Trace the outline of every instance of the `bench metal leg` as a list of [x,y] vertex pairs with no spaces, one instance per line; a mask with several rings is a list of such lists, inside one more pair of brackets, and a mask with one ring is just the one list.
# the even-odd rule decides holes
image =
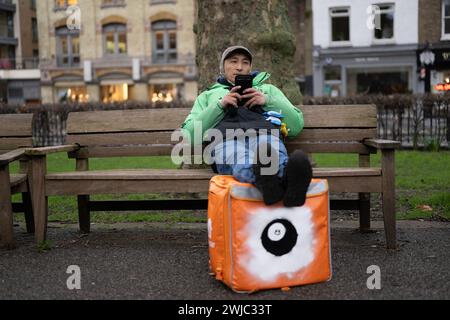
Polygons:
[[394,150],[383,150],[381,162],[382,162],[382,182],[383,194],[382,194],[384,225],[386,237],[386,243],[388,249],[396,249],[396,232],[395,199],[395,163]]
[[80,232],[84,234],[90,233],[90,215],[89,200],[89,196],[87,195],[80,195],[82,196],[78,196],[78,206],[79,224]]
[[8,249],[12,249],[16,247],[16,244],[14,239],[13,220],[13,213],[11,199],[11,192],[9,170],[8,165],[0,167],[0,229],[1,245]]

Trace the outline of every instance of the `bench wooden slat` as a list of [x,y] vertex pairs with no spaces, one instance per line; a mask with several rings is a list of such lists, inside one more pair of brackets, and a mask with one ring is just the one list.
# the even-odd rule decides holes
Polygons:
[[305,128],[324,128],[322,127],[331,128],[377,128],[377,110],[375,105],[341,105],[337,106],[317,105],[309,105],[307,106],[301,106],[300,109],[302,110],[305,121]]
[[[69,154],[69,158],[96,158],[136,156],[170,156],[172,153],[174,145],[166,145],[151,145],[115,146],[96,146],[87,148],[83,148],[80,150]],[[376,150],[361,143],[305,143],[294,141],[286,143],[286,147],[289,153],[290,153],[297,149],[300,149],[308,153],[356,153],[363,154],[376,153]]]
[[[84,134],[72,134],[67,136],[66,143],[71,144],[76,143],[82,146],[110,146],[133,145],[169,144],[177,143],[180,140],[171,141],[173,131],[165,132],[126,132],[116,133]],[[375,137],[377,133],[376,129],[351,129],[304,129],[299,136],[293,140],[289,140],[290,143],[297,142],[313,142],[318,141],[322,142],[329,141],[361,141]]]
[[[209,185],[209,179],[180,179],[176,180],[170,179],[150,180],[107,179],[82,179],[78,180],[62,179],[52,179],[48,178],[46,181],[46,195],[85,195],[108,194],[132,194],[136,193],[140,194],[147,193],[206,193]],[[365,192],[381,192],[381,176],[333,176],[327,177],[331,192],[361,192],[362,189]]]
[[286,143],[286,147],[289,153],[291,153],[297,149],[300,149],[307,153],[354,153],[363,154],[376,153],[376,151],[361,143],[319,143],[321,142],[313,143],[291,142]]
[[78,133],[122,132],[149,131],[161,131],[174,130],[180,127],[190,110],[178,108],[170,109],[148,109],[103,111],[83,112],[75,112],[69,114],[67,125],[67,134]]
[[114,147],[100,147],[84,148],[78,151],[70,153],[69,156],[71,158],[99,158],[116,157],[137,156],[135,157],[144,156],[166,156],[171,155],[173,145],[155,145],[153,146],[138,146],[120,147],[122,146]]
[[[79,112],[70,113],[67,125],[67,131],[69,135],[75,133],[127,132],[175,130],[179,128],[191,110],[187,108],[176,108],[174,109],[150,109]],[[377,124],[377,113],[376,106],[371,105],[318,106],[300,106],[305,118],[305,128],[376,128]],[[331,115],[324,118],[324,114]]]
[[63,180],[67,179],[80,180],[101,179],[106,180],[110,179],[137,180],[145,180],[149,179],[156,180],[200,180],[209,179],[215,174],[209,169],[188,169],[184,170],[174,169],[117,169],[115,170],[101,170],[79,171],[47,174],[46,179],[53,180]]
[[[115,170],[101,170],[81,171],[47,174],[45,179],[52,180],[204,180],[208,180],[215,174],[209,169],[128,169],[124,170],[119,169]],[[314,168],[314,177],[330,177],[338,176],[343,177],[366,176],[377,176],[381,175],[381,169],[377,168]]]
[[30,137],[32,134],[32,124],[33,114],[0,114],[0,137]]
[[14,150],[12,149],[27,147],[32,147],[32,138],[31,136],[29,137],[22,137],[18,138],[14,137],[6,138],[0,138],[0,149],[4,150],[5,149]]
[[355,177],[327,177],[330,192],[338,192],[357,193],[364,192],[373,193],[377,193],[382,192],[382,180],[381,176],[357,176]]
[[103,146],[126,145],[134,145],[157,144],[171,144],[171,139],[172,131],[165,132],[153,132],[113,133],[91,134],[76,134],[68,135],[66,139],[66,143],[71,144],[76,143],[82,146],[96,146],[98,145]]
[[154,180],[72,180],[49,180],[46,181],[45,191],[47,196],[54,195],[85,195],[108,194],[124,194],[163,193],[192,193],[207,192],[209,184],[209,179],[193,180],[158,180],[156,184]]
[[307,142],[326,141],[358,141],[362,142],[363,140],[369,137],[377,137],[377,128],[369,129],[356,129],[352,128],[334,129],[316,129],[306,128],[299,134],[300,135],[291,141]]

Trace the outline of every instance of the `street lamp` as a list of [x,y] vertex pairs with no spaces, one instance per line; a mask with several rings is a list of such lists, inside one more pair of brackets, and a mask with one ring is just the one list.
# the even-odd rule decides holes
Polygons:
[[425,92],[428,93],[431,91],[430,76],[430,67],[434,64],[435,58],[435,54],[431,51],[429,47],[429,43],[427,42],[423,51],[420,55],[420,60],[421,64],[425,69]]

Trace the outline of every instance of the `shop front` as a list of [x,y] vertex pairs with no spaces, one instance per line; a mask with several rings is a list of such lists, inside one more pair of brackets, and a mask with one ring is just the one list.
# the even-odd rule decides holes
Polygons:
[[101,101],[104,103],[110,103],[126,101],[129,99],[129,91],[131,83],[119,81],[120,82],[112,81],[101,81]]
[[346,48],[320,49],[315,49],[314,56],[314,95],[319,96],[329,96],[333,97],[342,96],[364,94],[385,94],[408,93],[417,91],[416,56],[415,51],[418,47],[412,46],[381,46],[365,48],[350,47]]
[[[417,65],[419,72],[420,77],[423,82],[430,81],[430,93],[440,93],[450,91],[450,47],[446,48],[443,44],[439,44],[430,49],[433,58],[428,66],[426,66],[422,63],[419,56],[423,53],[424,49],[417,50]],[[430,79],[428,80],[426,76],[426,67],[430,68]]]
[[173,101],[179,101],[184,99],[184,79],[182,74],[171,72],[160,72],[158,73],[150,74],[148,78],[148,92],[149,100],[154,103],[159,102],[165,102],[169,103]]
[[74,103],[85,103],[89,101],[89,96],[86,87],[82,84],[76,85],[70,84],[65,85],[55,86],[55,95],[56,93],[55,101],[59,103],[65,103],[63,102]]

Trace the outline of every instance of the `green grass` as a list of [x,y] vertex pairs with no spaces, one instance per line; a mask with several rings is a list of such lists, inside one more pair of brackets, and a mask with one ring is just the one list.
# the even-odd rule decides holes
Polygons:
[[[431,218],[450,220],[450,151],[432,152],[408,151],[397,151],[395,160],[396,162],[396,180],[397,202],[398,211],[397,215],[399,219],[416,219],[420,218],[424,219]],[[349,154],[317,154],[312,157],[319,167],[351,167],[358,165],[358,156]],[[371,156],[371,166],[380,166],[380,153]],[[433,211],[427,211],[423,209],[423,205],[430,206]]]
[[[399,219],[437,218],[450,220],[450,151],[435,152],[399,151],[396,154],[396,167],[397,215]],[[92,222],[103,223],[148,221],[167,222],[205,222],[207,216],[203,213],[188,211],[174,211],[172,212],[127,212],[123,213],[113,212],[92,213]],[[161,157],[135,157],[103,159],[90,159],[89,166],[91,170],[117,169],[124,168],[138,169],[147,168],[170,169],[176,168],[169,156]],[[76,197],[58,197],[49,197],[49,221],[78,222]],[[358,165],[358,156],[351,154],[314,154],[313,158],[318,167],[352,167]],[[75,161],[67,158],[65,153],[49,155],[47,165],[49,172],[56,172],[73,171],[75,167]],[[90,196],[94,200],[123,199],[143,200],[180,198],[184,196],[179,194],[166,195],[152,194],[142,195],[110,195]],[[371,166],[380,166],[380,153],[371,156]],[[18,172],[18,166],[15,162],[11,168],[11,172]],[[23,215],[16,215],[17,221],[23,221]],[[432,211],[423,210],[423,205],[431,207]],[[14,195],[14,201],[20,200],[20,195]]]

